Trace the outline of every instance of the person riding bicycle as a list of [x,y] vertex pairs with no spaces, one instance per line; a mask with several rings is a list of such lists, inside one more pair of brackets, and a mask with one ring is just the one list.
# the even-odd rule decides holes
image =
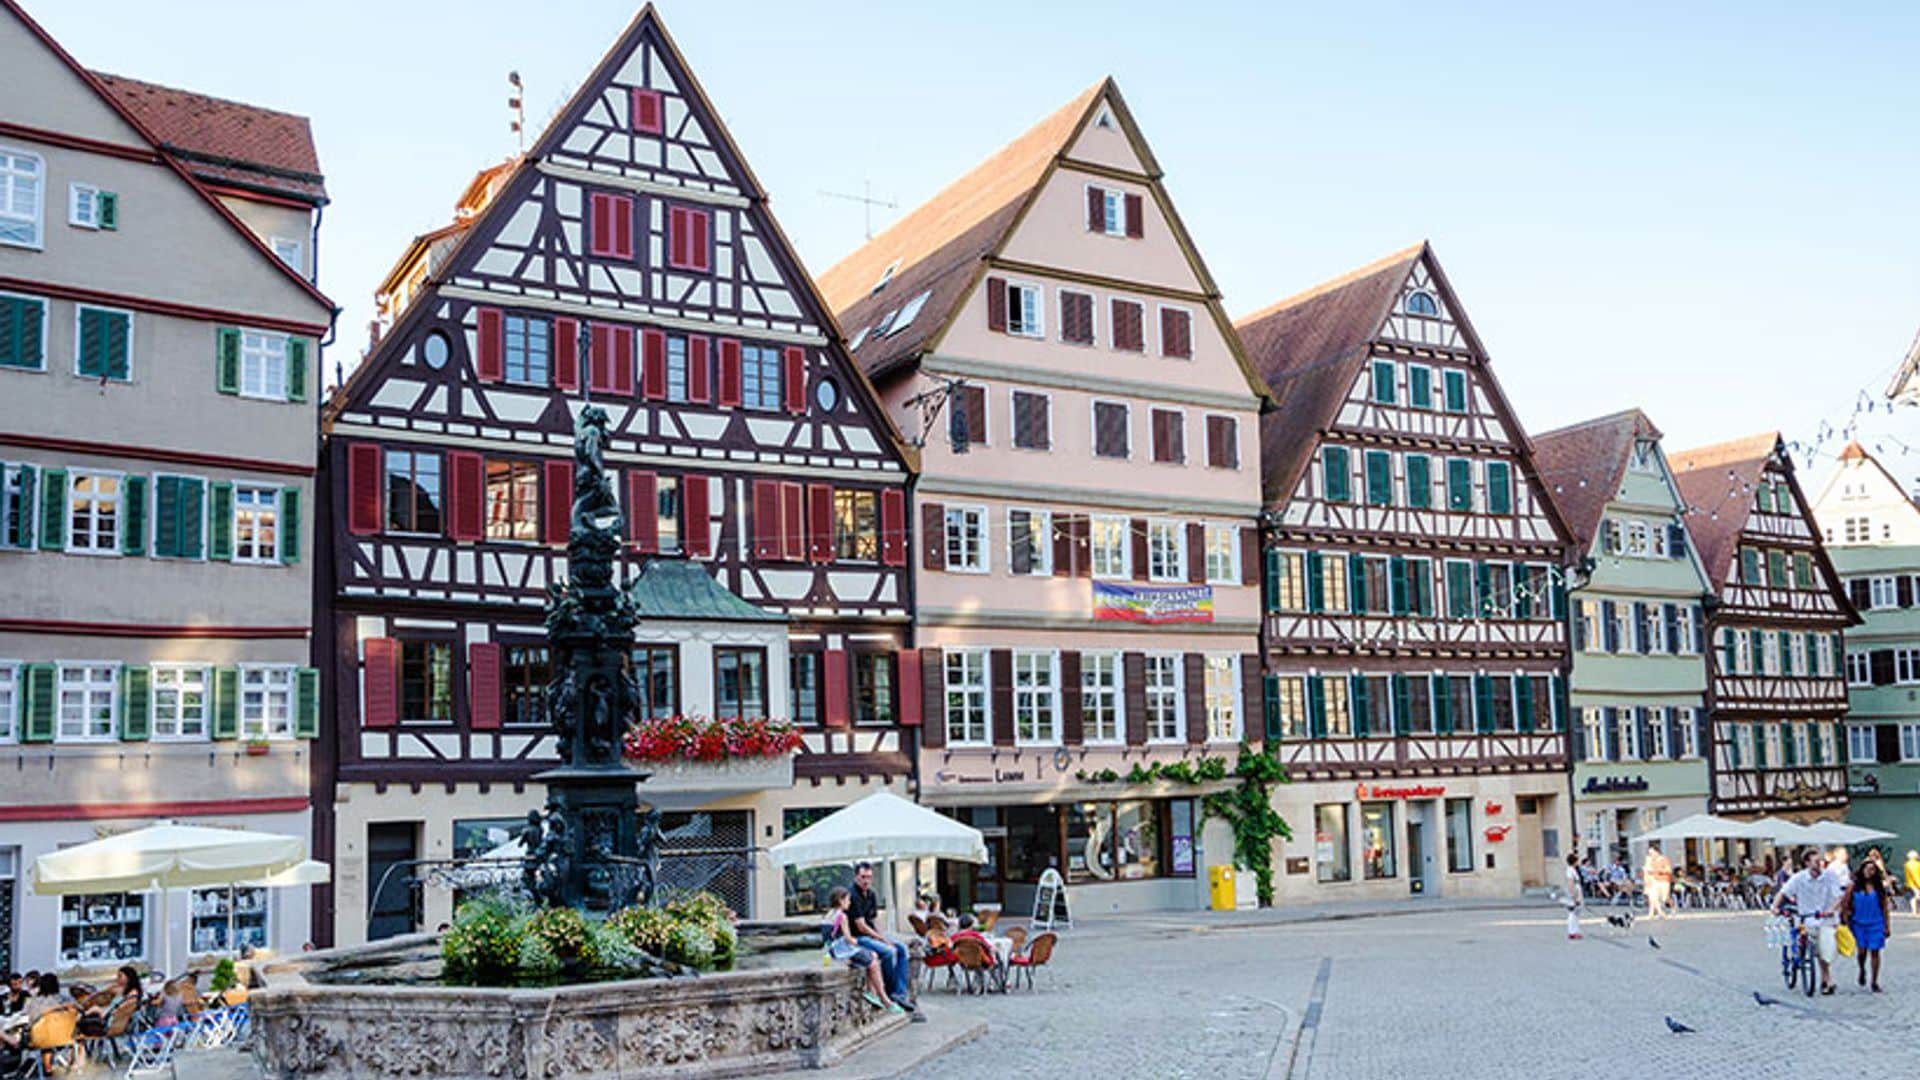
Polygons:
[[1822,854],[1816,849],[1807,849],[1802,856],[1802,869],[1794,874],[1776,895],[1772,908],[1774,914],[1782,914],[1789,903],[1797,911],[1802,935],[1812,932],[1816,942],[1822,994],[1831,995],[1836,991],[1830,967],[1837,953],[1837,912],[1845,890],[1837,876],[1826,871]]

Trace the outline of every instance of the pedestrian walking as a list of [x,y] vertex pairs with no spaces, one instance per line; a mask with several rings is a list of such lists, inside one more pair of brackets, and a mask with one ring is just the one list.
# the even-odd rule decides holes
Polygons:
[[1828,851],[1826,866],[1826,871],[1838,877],[1843,887],[1850,886],[1853,876],[1849,862],[1850,856],[1848,850],[1843,846],[1834,846]]
[[1813,934],[1821,977],[1821,993],[1831,995],[1835,988],[1830,968],[1838,950],[1836,936],[1838,909],[1846,891],[1838,876],[1826,871],[1822,854],[1817,848],[1808,848],[1802,854],[1802,869],[1794,873],[1777,893],[1772,908],[1773,914],[1781,914],[1786,904],[1792,904],[1795,912],[1807,921],[1801,932]]
[[1842,908],[1845,920],[1856,940],[1856,956],[1859,966],[1859,985],[1867,985],[1871,963],[1871,991],[1880,994],[1881,953],[1884,948],[1890,919],[1891,904],[1886,877],[1879,863],[1868,859],[1847,890],[1842,902]]
[[1670,906],[1673,877],[1672,863],[1662,852],[1658,841],[1652,841],[1649,845],[1642,869],[1643,885],[1647,898],[1650,918],[1669,918],[1673,913]]
[[1920,916],[1920,850],[1908,850],[1904,867],[1904,879],[1909,895],[1910,914]]
[[1579,912],[1584,902],[1584,896],[1578,855],[1570,852],[1566,859],[1567,865],[1565,876],[1566,880],[1567,936],[1569,940],[1578,940],[1582,938],[1579,917]]

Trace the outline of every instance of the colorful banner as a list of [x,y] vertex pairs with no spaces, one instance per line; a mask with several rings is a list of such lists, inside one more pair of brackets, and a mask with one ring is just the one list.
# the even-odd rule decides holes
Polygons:
[[1148,624],[1213,621],[1212,587],[1204,585],[1165,587],[1133,586],[1094,581],[1092,587],[1094,619],[1104,621],[1125,621]]

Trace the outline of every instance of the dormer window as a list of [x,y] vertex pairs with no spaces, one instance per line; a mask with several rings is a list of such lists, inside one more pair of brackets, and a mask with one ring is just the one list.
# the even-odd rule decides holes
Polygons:
[[1140,238],[1143,234],[1143,201],[1140,195],[1097,185],[1087,185],[1087,230],[1114,237]]
[[870,290],[869,295],[877,294],[889,284],[901,263],[897,259],[889,263]]
[[44,165],[40,156],[0,147],[0,243],[37,248],[42,244],[41,232]]
[[1407,314],[1416,316],[1437,317],[1439,313],[1439,308],[1436,300],[1432,294],[1423,290],[1418,290],[1408,294],[1404,301],[1404,309]]

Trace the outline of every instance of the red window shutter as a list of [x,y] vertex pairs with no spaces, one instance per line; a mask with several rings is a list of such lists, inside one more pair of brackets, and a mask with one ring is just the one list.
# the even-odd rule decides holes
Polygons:
[[898,489],[887,489],[881,493],[881,544],[883,565],[902,566],[906,564],[906,547],[904,499],[904,492]]
[[705,475],[687,474],[681,477],[681,488],[684,548],[689,557],[704,558],[711,555],[710,480]]
[[613,331],[613,350],[612,369],[613,381],[612,392],[618,395],[629,396],[634,395],[635,335],[632,327],[616,327]]
[[710,402],[711,394],[709,358],[710,344],[708,337],[696,336],[688,339],[688,397],[690,402],[705,403]]
[[803,414],[806,410],[806,388],[807,384],[806,355],[804,348],[799,346],[788,346],[783,351],[783,394],[786,411],[791,414]]
[[612,339],[613,327],[600,323],[592,323],[590,328],[588,385],[591,391],[598,393],[610,393],[612,389]]
[[349,530],[352,535],[376,535],[382,528],[381,451],[379,446],[369,443],[353,443],[348,446]]
[[1105,194],[1101,188],[1094,186],[1087,187],[1087,227],[1089,231],[1103,232],[1105,225]]
[[710,237],[712,216],[710,211],[702,210],[688,211],[691,220],[690,253],[690,267],[703,272],[711,270],[711,250]]
[[579,325],[577,320],[570,318],[557,318],[554,323],[554,386],[563,390],[577,390],[579,384],[578,359],[578,343]]
[[1004,279],[996,277],[987,277],[987,295],[989,330],[1004,332],[1007,326],[1007,287]]
[[567,460],[552,460],[545,463],[543,468],[544,498],[544,539],[546,543],[562,545],[567,543],[570,527],[572,497],[571,486],[571,466]]
[[922,672],[919,651],[915,649],[902,649],[897,654],[896,668],[900,690],[898,697],[898,709],[899,723],[903,726],[917,727],[921,725],[923,705],[922,692]]
[[780,557],[785,561],[799,562],[805,559],[804,532],[804,494],[803,485],[797,482],[780,482],[780,535],[781,543]]
[[613,216],[612,225],[613,233],[610,253],[617,258],[628,259],[633,258],[633,198],[627,195],[617,195],[612,197]]
[[364,656],[362,728],[382,728],[394,726],[397,720],[398,702],[398,671],[399,641],[389,638],[369,638],[362,642]]
[[738,340],[722,339],[719,343],[718,403],[722,406],[738,406],[741,402],[741,346]]
[[1127,194],[1124,199],[1125,213],[1125,227],[1126,235],[1131,238],[1139,238],[1143,236],[1143,203],[1142,196],[1135,194]]
[[676,207],[669,210],[669,266],[676,268],[685,268],[688,262],[689,240],[689,211]]
[[770,480],[755,480],[752,484],[752,553],[756,560],[771,561],[780,559],[782,550],[779,482]]
[[846,651],[842,649],[829,649],[824,652],[824,671],[823,688],[825,725],[833,727],[846,727],[849,722],[848,663]]
[[497,382],[503,378],[502,325],[502,312],[496,308],[479,308],[477,315],[478,323],[476,369],[476,377],[483,382]]
[[657,91],[634,87],[630,92],[631,120],[632,129],[637,132],[652,134],[659,134],[663,131],[661,94]]
[[630,539],[635,549],[643,553],[656,553],[659,549],[659,535],[657,483],[655,474],[649,471],[633,470],[628,472],[629,502],[628,512]]
[[484,472],[481,455],[477,453],[456,451],[448,453],[449,488],[448,529],[450,537],[457,541],[479,541],[484,533]]
[[666,396],[666,340],[664,332],[650,329],[642,331],[644,369],[642,383],[644,396],[650,400],[663,400]]
[[496,643],[473,643],[468,648],[469,697],[468,702],[469,726],[471,730],[495,730],[501,726],[501,675],[502,647]]
[[593,192],[589,194],[588,247],[590,255],[601,256],[609,254],[609,240],[612,234],[608,196],[604,193]]
[[816,563],[829,563],[833,561],[835,552],[832,514],[833,510],[834,490],[831,485],[817,484],[807,486],[809,516],[808,529],[808,552],[809,560]]

